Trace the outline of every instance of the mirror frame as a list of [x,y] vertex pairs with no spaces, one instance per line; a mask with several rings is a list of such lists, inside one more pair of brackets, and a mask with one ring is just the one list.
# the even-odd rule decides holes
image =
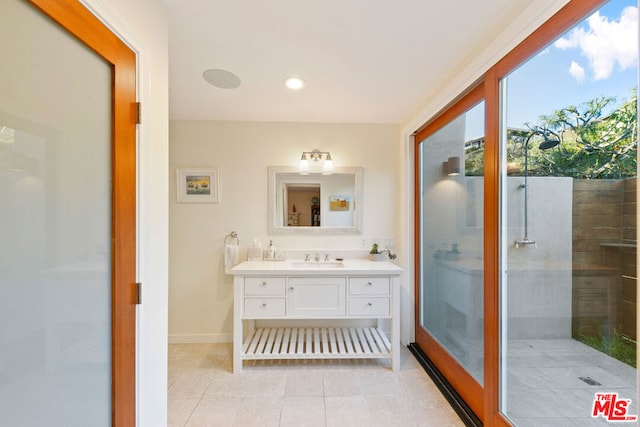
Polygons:
[[[355,179],[354,192],[355,199],[353,204],[354,208],[354,226],[286,226],[275,225],[276,217],[276,185],[277,175],[282,173],[293,174],[299,174],[299,170],[295,167],[279,166],[268,166],[268,230],[269,234],[362,234],[362,209],[364,197],[363,180],[365,170],[361,167],[339,167],[334,169],[332,174],[353,174]],[[322,176],[320,173],[316,174]]]

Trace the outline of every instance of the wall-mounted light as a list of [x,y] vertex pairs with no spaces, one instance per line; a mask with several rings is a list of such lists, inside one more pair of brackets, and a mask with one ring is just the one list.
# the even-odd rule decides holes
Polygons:
[[36,160],[23,153],[4,150],[0,152],[0,171],[5,171],[32,174],[36,172]]
[[[299,166],[300,173],[305,174],[309,173],[311,169],[317,169],[317,167],[313,167],[313,165],[318,164],[319,167],[319,162],[323,160],[322,169],[322,174],[329,174],[333,171],[334,167],[330,152],[322,152],[316,149],[312,151],[306,151],[302,153],[300,161]],[[310,169],[309,160],[314,162]]]
[[460,157],[449,157],[448,160],[442,163],[443,174],[449,176],[455,176],[460,174]]

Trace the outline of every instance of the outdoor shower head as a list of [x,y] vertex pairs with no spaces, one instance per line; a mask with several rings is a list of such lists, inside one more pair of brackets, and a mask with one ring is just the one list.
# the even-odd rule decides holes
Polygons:
[[537,134],[541,136],[543,140],[538,147],[542,150],[546,150],[554,147],[560,144],[560,140],[552,134],[551,138],[548,136],[547,131],[539,130],[533,130],[527,137],[524,143],[525,161],[527,160],[529,145],[530,140]]
[[528,152],[529,150],[528,145],[533,136],[537,134],[541,135],[545,139],[539,144],[539,149],[546,150],[555,147],[560,143],[560,139],[551,139],[547,137],[547,133],[539,130],[531,132],[525,141],[524,148],[525,159],[524,178],[525,182],[517,188],[524,188],[524,238],[515,241],[515,247],[526,246],[532,245],[537,248],[537,242],[529,238],[528,233],[528,182],[527,184],[528,176]]
[[544,141],[540,143],[539,148],[543,150],[546,150],[555,147],[561,142],[557,139],[545,139]]

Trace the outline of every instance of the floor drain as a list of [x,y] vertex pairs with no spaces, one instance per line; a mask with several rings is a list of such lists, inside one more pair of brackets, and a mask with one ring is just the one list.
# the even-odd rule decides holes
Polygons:
[[579,379],[589,385],[594,386],[598,386],[602,384],[589,377],[578,377]]

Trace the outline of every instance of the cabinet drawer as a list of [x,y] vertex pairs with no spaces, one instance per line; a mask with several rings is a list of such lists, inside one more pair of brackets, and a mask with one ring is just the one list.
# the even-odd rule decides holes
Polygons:
[[244,298],[244,317],[247,318],[280,317],[285,316],[285,298]]
[[353,297],[349,299],[349,316],[366,316],[375,317],[377,316],[386,317],[390,316],[390,298],[376,297]]
[[284,296],[286,287],[286,279],[283,277],[246,277],[244,281],[244,294],[248,296]]
[[349,279],[349,295],[390,295],[390,282],[388,277],[355,277]]

